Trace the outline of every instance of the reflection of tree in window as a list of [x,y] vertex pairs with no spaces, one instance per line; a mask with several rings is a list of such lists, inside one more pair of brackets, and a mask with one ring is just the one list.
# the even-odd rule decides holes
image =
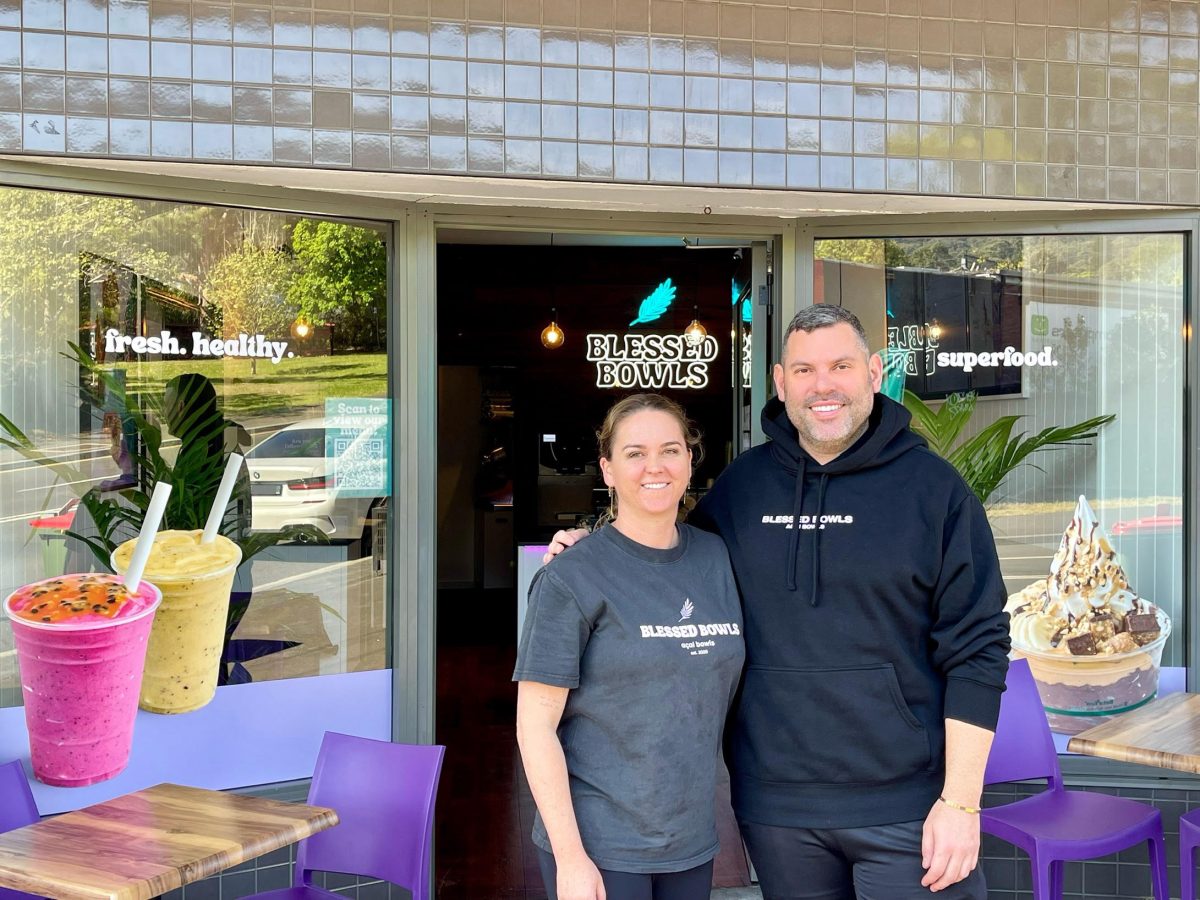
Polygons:
[[80,344],[96,362],[134,361],[137,357],[128,347],[117,359],[109,358],[104,345],[104,331],[113,327],[123,335],[155,335],[164,330],[172,333],[186,346],[190,345],[190,332],[199,325],[201,318],[200,302],[196,296],[162,282],[130,266],[101,255],[84,251],[79,256]]
[[[244,243],[229,252],[214,264],[208,273],[203,290],[206,301],[218,307],[221,312],[221,337],[234,339],[241,333],[266,336],[269,340],[286,335],[295,317],[295,310],[287,301],[288,286],[293,274],[293,262],[281,249]],[[257,358],[250,357],[251,374],[257,374]]]
[[300,319],[307,322],[326,323],[334,325],[334,342],[339,349],[383,350],[385,346],[387,266],[386,248],[378,233],[369,229],[332,221],[300,219],[291,233],[291,245],[298,269],[288,289],[288,300],[296,307]]

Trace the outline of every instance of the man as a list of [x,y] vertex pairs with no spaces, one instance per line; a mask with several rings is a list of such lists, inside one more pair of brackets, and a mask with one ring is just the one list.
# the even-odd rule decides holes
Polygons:
[[738,703],[726,738],[733,804],[766,900],[904,900],[942,891],[945,897],[983,900],[987,892],[977,865],[982,781],[1007,670],[1008,633],[1004,590],[993,539],[982,506],[955,471],[907,427],[911,416],[899,405],[877,393],[883,371],[856,316],[839,307],[817,305],[801,311],[788,326],[782,362],[773,369],[778,398],[768,402],[761,417],[769,441],[736,458],[693,512],[688,522],[720,534],[728,548],[743,601],[747,663]]

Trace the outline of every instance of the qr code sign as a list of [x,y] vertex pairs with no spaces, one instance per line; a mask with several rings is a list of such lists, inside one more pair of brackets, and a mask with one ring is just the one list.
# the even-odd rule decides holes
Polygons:
[[327,400],[326,454],[336,480],[338,492],[344,495],[379,497],[390,495],[390,405],[387,400],[376,398],[339,398]]

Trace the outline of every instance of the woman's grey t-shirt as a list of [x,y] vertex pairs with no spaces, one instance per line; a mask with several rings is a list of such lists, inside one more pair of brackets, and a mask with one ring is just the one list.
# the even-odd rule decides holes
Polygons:
[[[609,525],[562,554],[537,573],[532,586],[513,680],[538,682],[571,689],[558,730],[565,753],[574,810],[585,849],[599,868],[635,873],[682,871],[707,862],[718,850],[714,813],[716,770],[725,719],[740,676],[744,655],[740,604],[724,543],[717,536],[680,524],[678,546],[663,551],[636,543]],[[540,816],[536,817],[532,840],[545,851],[552,850]]]

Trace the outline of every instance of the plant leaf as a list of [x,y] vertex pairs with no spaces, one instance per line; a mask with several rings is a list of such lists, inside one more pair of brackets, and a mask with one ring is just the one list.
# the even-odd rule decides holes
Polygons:
[[1085,443],[1095,437],[1101,427],[1115,420],[1115,415],[1102,415],[1068,426],[1046,428],[1031,437],[1026,437],[1024,432],[1012,436],[1012,431],[1021,416],[1004,416],[989,425],[974,437],[955,449],[948,459],[959,471],[981,502],[986,502],[1007,476],[1035,452]]
[[936,411],[910,390],[904,390],[904,404],[913,416],[912,429],[927,439],[931,449],[954,466],[981,503],[986,503],[1008,475],[1027,460],[1031,454],[1044,450],[1082,444],[1096,437],[1100,428],[1116,419],[1115,415],[1097,416],[1070,426],[1048,427],[1028,438],[1023,431],[1013,437],[1013,429],[1022,416],[1014,415],[1002,416],[989,424],[973,437],[956,446],[959,437],[975,411],[977,398],[974,392],[950,395]]
[[951,394],[936,411],[910,390],[906,389],[903,396],[904,405],[913,416],[912,429],[925,438],[934,452],[941,456],[948,458],[952,447],[974,412],[977,398],[974,392]]
[[634,320],[629,323],[630,326],[652,322],[661,317],[667,310],[676,297],[676,287],[672,284],[672,280],[668,278],[657,286],[651,294],[641,301],[638,313]]

